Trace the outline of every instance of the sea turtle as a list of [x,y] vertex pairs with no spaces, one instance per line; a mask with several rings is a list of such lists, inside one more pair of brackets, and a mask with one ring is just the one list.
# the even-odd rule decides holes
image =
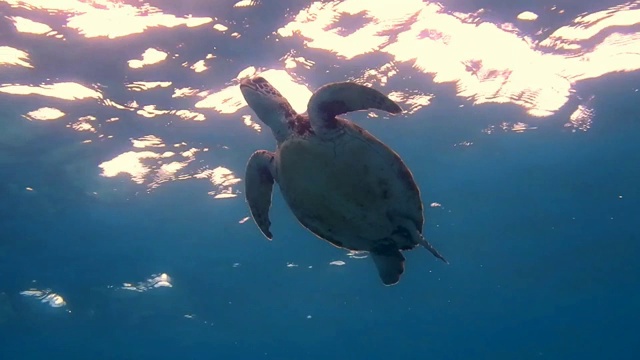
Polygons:
[[404,270],[404,256],[399,252],[422,245],[438,258],[446,262],[443,256],[422,236],[423,208],[419,190],[411,173],[398,154],[361,127],[336,115],[364,109],[377,109],[396,114],[402,111],[396,103],[375,89],[351,82],[330,83],[319,88],[311,97],[307,106],[307,114],[297,114],[286,99],[263,77],[258,76],[241,80],[240,89],[247,103],[265,125],[270,128],[277,142],[276,152],[257,150],[250,158],[246,167],[245,194],[254,221],[265,236],[271,240],[269,212],[274,181],[278,184],[285,201],[300,223],[317,236],[340,248],[370,252],[384,285],[392,285],[398,282]]

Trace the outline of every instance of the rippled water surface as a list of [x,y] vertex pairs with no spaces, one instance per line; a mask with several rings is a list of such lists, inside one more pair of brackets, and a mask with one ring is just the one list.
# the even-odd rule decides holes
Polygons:
[[[85,359],[333,359],[635,359],[640,351],[640,285],[638,213],[640,199],[640,1],[486,1],[356,0],[333,1],[232,1],[0,0],[0,359],[72,358]],[[245,102],[238,85],[242,79],[260,74],[280,90],[297,112],[304,113],[313,91],[327,82],[350,81],[374,87],[396,101],[405,111],[399,115],[362,111],[346,115],[397,151],[412,171],[425,201],[425,236],[450,260],[447,266],[420,248],[406,253],[406,271],[398,285],[383,287],[368,254],[341,250],[319,240],[298,224],[276,189],[271,210],[273,241],[266,241],[251,218],[244,196],[245,164],[254,150],[275,148],[274,137]]]

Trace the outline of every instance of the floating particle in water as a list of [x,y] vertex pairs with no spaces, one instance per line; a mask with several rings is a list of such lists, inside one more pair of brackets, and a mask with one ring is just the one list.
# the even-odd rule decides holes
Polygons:
[[346,255],[350,258],[357,259],[363,259],[368,257],[368,253],[364,251],[349,251]]
[[170,283],[171,279],[170,278],[166,273],[163,273],[159,275],[152,279],[153,285],[153,287],[157,288],[160,287],[172,287],[172,284]]
[[123,283],[123,286],[120,287],[121,289],[139,292],[144,292],[150,290],[154,288],[169,287],[174,287],[171,283],[171,277],[165,273],[159,274],[152,274],[149,278],[144,281],[139,282],[135,285],[131,283]]
[[24,296],[34,297],[42,302],[47,304],[50,306],[55,308],[64,307],[66,303],[63,297],[53,292],[49,289],[44,290],[30,289],[19,293]]
[[516,132],[521,133],[528,130],[533,130],[537,129],[537,127],[533,127],[527,124],[522,122],[512,123],[507,122],[503,122],[500,126],[505,131],[512,131]]
[[570,115],[569,122],[565,123],[565,127],[572,128],[573,132],[574,131],[578,130],[585,131],[589,130],[592,124],[595,115],[595,111],[593,108],[593,101],[595,96],[591,95],[586,101],[579,105],[577,109]]

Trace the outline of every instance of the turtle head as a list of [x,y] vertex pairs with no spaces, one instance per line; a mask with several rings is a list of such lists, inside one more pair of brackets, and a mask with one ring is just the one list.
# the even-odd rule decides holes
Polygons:
[[287,100],[268,81],[260,76],[242,80],[240,84],[240,88],[244,98],[248,104],[264,124],[270,127],[274,135],[279,142],[284,140],[289,132],[287,123],[297,115]]

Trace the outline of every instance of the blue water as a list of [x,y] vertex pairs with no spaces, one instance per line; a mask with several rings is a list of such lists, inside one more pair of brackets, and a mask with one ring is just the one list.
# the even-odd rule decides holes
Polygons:
[[[235,198],[214,198],[224,187],[192,175],[222,166],[242,180],[247,159],[256,149],[272,149],[275,142],[265,125],[260,133],[246,126],[240,118],[253,113],[245,106],[226,112],[194,106],[202,97],[172,97],[173,89],[188,87],[210,93],[237,84],[236,75],[248,67],[283,70],[312,91],[326,82],[352,80],[393,60],[389,54],[375,51],[349,59],[304,44],[303,36],[285,37],[273,34],[311,4],[294,0],[275,5],[265,1],[246,8],[232,7],[235,2],[151,1],[147,4],[168,15],[217,18],[202,26],[149,27],[141,33],[118,37],[87,37],[67,24],[72,11],[16,8],[16,1],[0,1],[0,45],[27,51],[32,67],[0,64],[0,359],[303,359],[347,358],[362,359],[636,359],[640,353],[640,285],[638,210],[640,206],[640,109],[640,70],[616,71],[573,82],[568,102],[544,117],[528,115],[526,105],[495,101],[475,105],[472,98],[457,95],[454,83],[442,83],[406,62],[395,61],[397,72],[386,85],[373,84],[385,93],[402,90],[433,94],[430,104],[404,117],[368,118],[365,112],[347,115],[397,151],[412,171],[422,191],[426,220],[424,234],[451,263],[445,266],[421,248],[406,253],[406,271],[398,285],[383,287],[370,258],[356,259],[318,239],[299,225],[276,190],[271,211],[273,241],[266,241],[250,218],[241,182],[230,185]],[[152,186],[153,173],[137,184],[128,173],[105,177],[100,165],[130,151],[178,152],[198,148],[195,159],[176,174],[185,176]],[[517,8],[484,0],[482,22],[512,22],[520,11],[530,10],[541,15],[537,23],[516,23],[522,34],[540,38],[569,23],[582,12],[595,13],[620,3],[567,5],[564,13],[545,13],[553,4],[524,3]],[[102,99],[65,100],[52,95],[17,95],[1,91],[11,85],[37,86],[70,81],[100,92]],[[171,113],[150,118],[110,105],[105,99],[130,108],[152,104],[163,110],[188,110],[205,114],[205,121],[184,120]],[[64,41],[50,35],[19,32],[10,18],[16,15],[49,25]],[[126,64],[152,46],[170,54],[165,61],[134,70]],[[57,108],[66,114],[50,121],[29,120],[26,114],[41,107]],[[172,81],[169,87],[133,93],[124,86],[135,81]],[[592,115],[586,130],[566,125],[580,104]],[[285,68],[281,59],[290,52],[315,62],[312,68]],[[55,307],[23,292],[35,289],[64,298],[64,306]],[[165,147],[135,148],[130,140],[150,135],[160,138]],[[77,131],[68,126],[89,114],[95,132]],[[480,7],[445,1],[446,10],[473,13]],[[188,68],[210,52],[216,56],[202,73]],[[605,28],[601,37],[614,31],[637,35],[639,20],[631,26]],[[368,22],[364,19],[348,19],[341,25],[354,31]],[[145,159],[153,170],[173,160]],[[510,127],[522,121],[532,128],[519,133]],[[164,273],[171,285],[153,287]],[[230,28],[223,32],[211,29],[215,22]],[[137,291],[125,288],[141,283]]]

